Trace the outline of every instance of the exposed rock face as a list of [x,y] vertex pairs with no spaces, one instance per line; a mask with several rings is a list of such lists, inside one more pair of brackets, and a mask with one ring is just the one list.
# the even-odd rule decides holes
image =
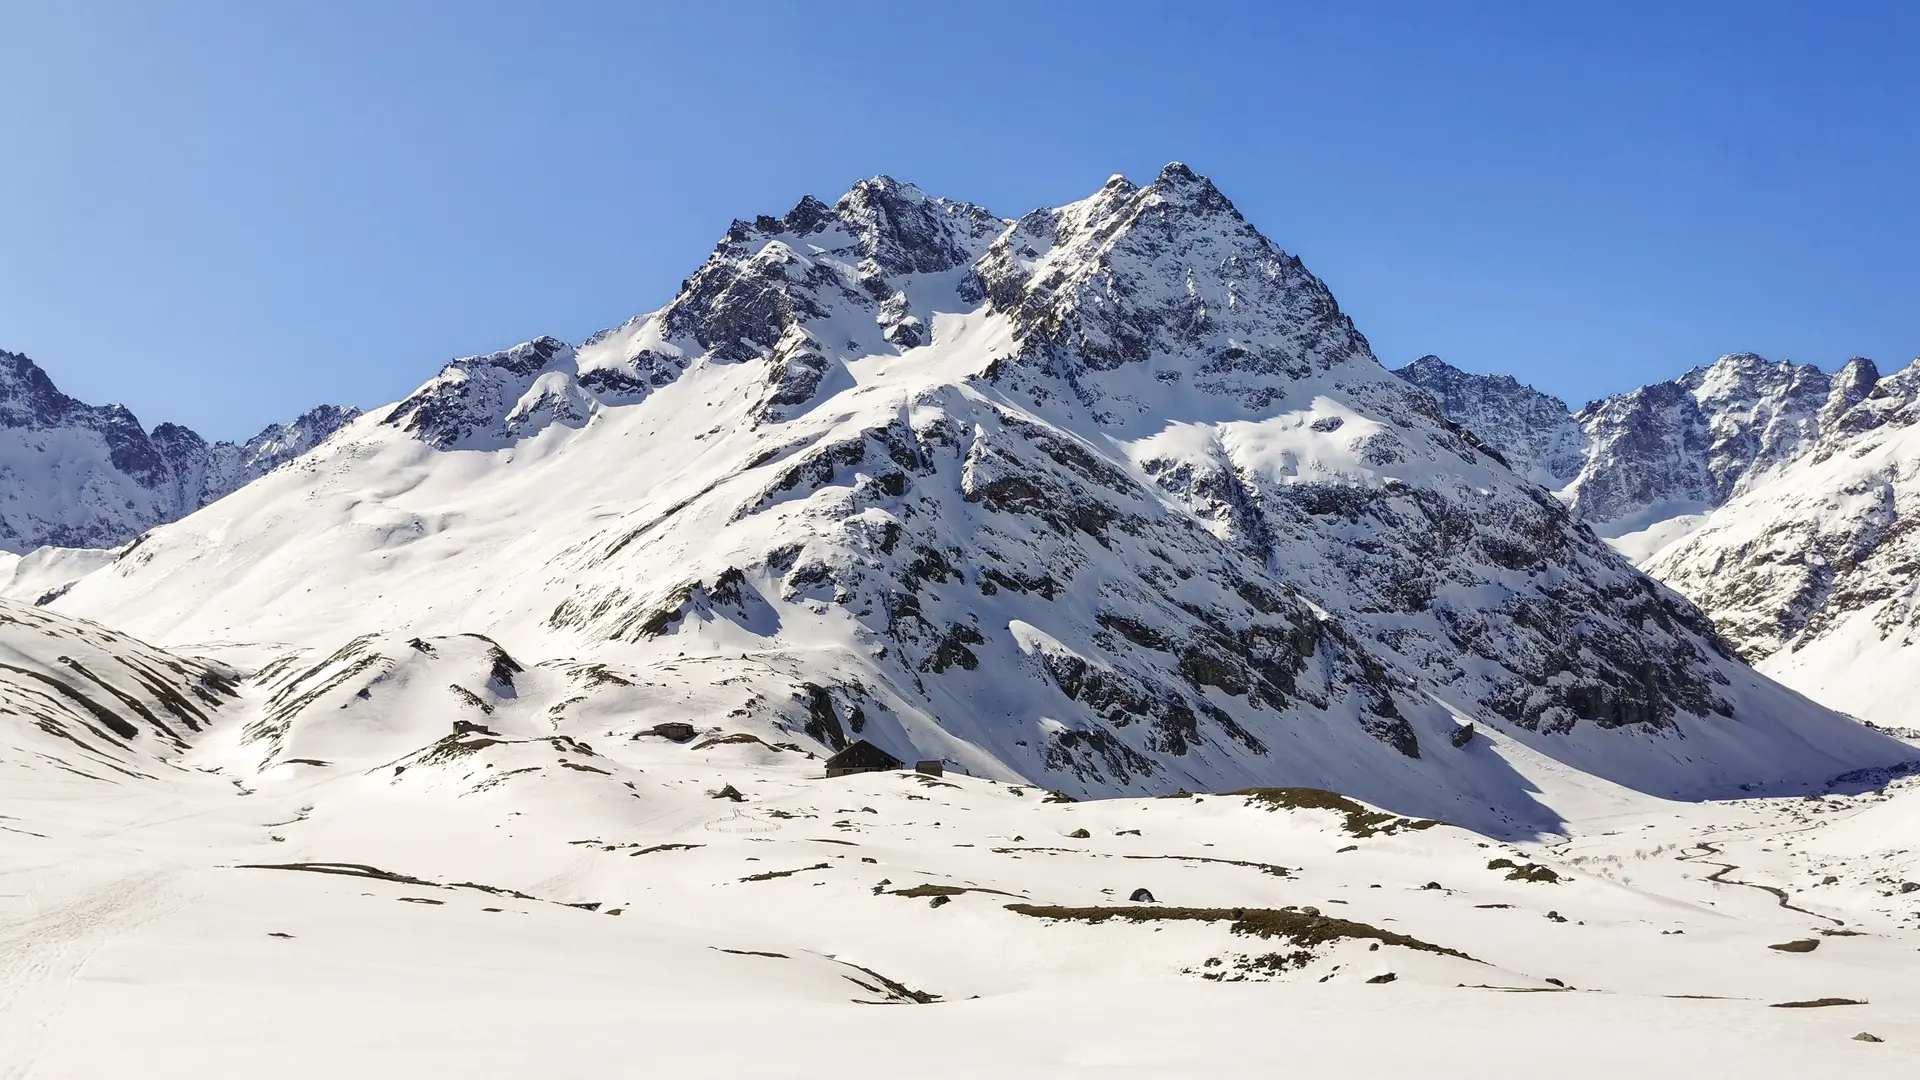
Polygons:
[[1830,376],[1815,367],[1787,362],[1772,363],[1749,353],[1726,356],[1709,367],[1692,369],[1673,382],[1655,384],[1587,405],[1576,417],[1589,439],[1588,461],[1566,492],[1570,504],[1580,517],[1598,523],[1634,520],[1666,506],[1693,505],[1703,509],[1722,504],[1751,475],[1761,475],[1800,454],[1818,436],[1820,415],[1832,389]]
[[1706,421],[1688,388],[1678,382],[1663,382],[1588,404],[1577,417],[1590,439],[1589,458],[1564,496],[1571,505],[1591,521],[1641,523],[1648,516],[1709,508],[1717,503],[1708,457],[1711,441]]
[[575,355],[573,348],[547,336],[499,352],[452,361],[432,380],[387,412],[383,422],[400,428],[441,449],[480,443],[496,444],[555,420],[583,423],[597,404],[569,367]]
[[[1422,390],[1382,369],[1323,283],[1248,224],[1212,183],[1176,163],[1144,187],[1116,177],[1087,199],[1011,221],[877,177],[830,205],[808,197],[783,216],[736,223],[670,304],[573,348],[548,338],[455,364],[373,424],[206,513],[156,534],[119,565],[80,581],[56,607],[139,611],[133,626],[162,640],[228,634],[327,644],[349,626],[547,636],[645,664],[667,693],[736,694],[732,707],[829,749],[863,737],[905,761],[936,756],[1076,794],[1209,789],[1281,782],[1332,787],[1399,808],[1516,821],[1529,803],[1498,756],[1453,743],[1462,719],[1647,790],[1696,794],[1853,768],[1901,751],[1762,680],[1728,654],[1695,608],[1635,571],[1547,493],[1517,477]],[[226,560],[290,598],[266,612],[205,556],[215,529]]]
[[[1025,363],[1067,384],[1102,425],[1121,425],[1166,414],[1167,399],[1203,395],[1206,401],[1233,400],[1250,416],[1281,400],[1286,383],[1371,354],[1324,285],[1245,222],[1212,183],[1176,163],[1145,189],[1115,176],[1094,197],[1063,208],[1030,213],[996,241],[979,268],[990,308],[1008,316]],[[1098,373],[1123,370],[1129,379],[1104,379]]]
[[273,425],[244,443],[209,443],[185,427],[163,423],[148,433],[130,411],[119,405],[90,406],[60,392],[41,368],[23,355],[0,351],[0,540],[0,551],[26,552],[42,546],[85,548],[118,546],[157,524],[182,517],[314,447],[358,414],[356,409],[323,405],[290,422]]
[[1579,476],[1586,462],[1586,436],[1564,401],[1522,384],[1509,375],[1480,375],[1462,371],[1429,354],[1397,370],[1397,375],[1431,392],[1446,415],[1495,449],[1516,473],[1549,490],[1559,490]]
[[1591,402],[1569,417],[1565,404],[1507,376],[1470,374],[1428,355],[1396,372],[1432,393],[1447,416],[1490,444],[1524,476],[1561,495],[1578,516],[1609,536],[1609,526],[1624,524],[1637,528],[1671,514],[1709,510],[1730,498],[1749,476],[1763,475],[1809,449],[1828,420],[1864,396],[1876,376],[1870,361],[1856,360],[1832,377],[1811,365],[1768,361],[1752,354],[1733,354],[1677,378]]
[[[996,242],[980,266],[990,304],[1015,325],[1017,351],[996,377],[1046,409],[1066,384],[1095,432],[1145,435],[1127,448],[1136,465],[1220,536],[1350,626],[1400,667],[1438,678],[1474,703],[1524,726],[1566,731],[1576,723],[1665,725],[1681,712],[1703,715],[1729,710],[1702,666],[1714,647],[1704,620],[1634,575],[1551,501],[1491,464],[1415,390],[1385,375],[1323,284],[1249,226],[1210,182],[1172,165],[1147,189],[1116,179],[1083,203],[1030,215]],[[1660,627],[1677,652],[1656,659],[1630,625]],[[1504,668],[1501,676],[1469,675],[1469,657]],[[1394,711],[1392,686],[1382,686],[1379,712]],[[1537,575],[1556,568],[1560,585],[1542,589]]]

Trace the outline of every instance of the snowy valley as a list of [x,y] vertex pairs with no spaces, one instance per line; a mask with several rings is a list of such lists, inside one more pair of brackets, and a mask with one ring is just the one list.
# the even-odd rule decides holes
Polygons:
[[[95,627],[0,602],[8,710],[35,722],[8,726],[0,768],[7,895],[0,899],[0,1037],[11,1076],[247,1074],[265,1057],[289,1077],[453,1071],[498,1076],[667,1068],[689,1075],[882,1075],[910,1058],[923,1076],[1156,1075],[1267,1069],[1280,1032],[1291,1063],[1358,1075],[1519,1076],[1550,1060],[1565,1074],[1896,1074],[1920,1032],[1920,890],[1912,836],[1920,781],[1861,776],[1824,795],[1702,803],[1648,797],[1564,767],[1501,735],[1478,734],[1471,752],[1506,760],[1573,820],[1566,835],[1491,836],[1298,787],[1078,802],[1013,779],[887,771],[825,779],[818,750],[764,738],[694,701],[663,699],[643,673],[603,665],[526,664],[483,637],[359,639],[334,655],[288,658],[239,683],[220,665],[184,661]],[[690,736],[654,734],[658,717],[709,716]],[[136,720],[110,727],[84,701]],[[1595,1024],[1621,1036],[1587,1045]]]
[[[1159,1076],[1325,1067],[1353,1075],[1894,1075],[1920,1044],[1920,747],[1836,710],[1897,727],[1906,660],[1910,389],[1858,362],[1835,374],[1743,356],[1583,408],[1430,358],[1390,373],[1318,278],[1257,230],[1210,181],[1176,162],[1144,185],[1116,175],[1083,200],[1010,219],[882,177],[733,226],[667,305],[573,345],[548,337],[451,363],[404,400],[375,410],[322,409],[240,446],[189,440],[65,398],[25,359],[5,354],[11,580],[0,592],[0,1076],[454,1074],[918,1075]],[[826,759],[866,743],[902,767],[829,778]]]

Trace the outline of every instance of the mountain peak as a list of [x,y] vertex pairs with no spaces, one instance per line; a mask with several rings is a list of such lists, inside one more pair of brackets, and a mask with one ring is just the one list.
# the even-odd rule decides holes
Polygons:
[[[976,266],[990,305],[1013,323],[1023,369],[1066,373],[1075,392],[1101,424],[1149,423],[1153,413],[1175,397],[1196,405],[1208,400],[1250,416],[1286,394],[1285,384],[1350,361],[1371,362],[1371,351],[1321,282],[1244,220],[1212,183],[1177,162],[1144,188],[1111,180],[1093,195],[1067,206],[1030,213],[1000,236]],[[1153,389],[1155,384],[1199,390],[1199,396]]]
[[31,427],[38,424],[59,423],[80,403],[59,391],[45,371],[31,359],[23,354],[0,350],[0,427]]
[[1183,162],[1173,161],[1165,165],[1157,178],[1157,182],[1176,184],[1182,182],[1190,182],[1204,180]]
[[863,270],[868,276],[942,272],[971,262],[1006,223],[979,206],[930,196],[913,185],[882,175],[856,183],[832,208],[866,258]]
[[798,203],[785,216],[780,223],[781,229],[799,235],[806,235],[815,231],[834,215],[832,208],[810,194],[802,197]]
[[1184,207],[1204,215],[1219,214],[1230,215],[1235,222],[1244,222],[1234,206],[1209,178],[1194,171],[1182,162],[1168,163],[1151,183],[1141,190],[1142,195],[1161,205]]
[[1835,382],[1871,384],[1880,378],[1881,374],[1875,362],[1867,357],[1853,357],[1846,361],[1834,375]]
[[1712,364],[1691,368],[1674,381],[1699,397],[1710,398],[1751,395],[1764,389],[1809,382],[1821,383],[1820,392],[1824,392],[1825,373],[1815,366],[1787,360],[1774,361],[1753,352],[1736,352],[1723,355]]
[[1218,189],[1208,177],[1195,171],[1182,162],[1175,161],[1167,164],[1159,173],[1151,185],[1166,191],[1189,191],[1201,194],[1211,193],[1218,194]]
[[1402,379],[1419,385],[1441,398],[1444,407],[1448,396],[1467,386],[1483,386],[1510,395],[1521,395],[1543,399],[1562,412],[1567,411],[1565,403],[1558,398],[1540,391],[1509,374],[1482,374],[1469,372],[1451,364],[1434,354],[1426,354],[1394,371]]
[[1482,375],[1468,372],[1449,363],[1435,354],[1425,354],[1395,370],[1400,377],[1432,389],[1433,385],[1465,378],[1474,379],[1496,379],[1501,376]]
[[836,201],[836,205],[886,198],[898,198],[906,200],[922,200],[928,197],[916,185],[900,181],[888,174],[876,174],[875,176],[858,180]]

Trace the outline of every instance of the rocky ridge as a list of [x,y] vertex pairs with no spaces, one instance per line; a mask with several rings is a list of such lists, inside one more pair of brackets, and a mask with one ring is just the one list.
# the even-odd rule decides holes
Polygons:
[[1468,373],[1429,355],[1398,370],[1399,376],[1432,392],[1448,416],[1485,439],[1529,479],[1555,492],[1575,514],[1638,561],[1699,523],[1703,515],[1812,447],[1822,430],[1868,393],[1880,376],[1871,361],[1857,358],[1832,375],[1817,367],[1743,353],[1729,355],[1670,380],[1591,402],[1571,413],[1561,401],[1505,376]]
[[1397,370],[1395,374],[1431,392],[1447,417],[1466,428],[1495,449],[1516,473],[1549,490],[1559,491],[1580,476],[1586,464],[1586,433],[1563,400],[1520,383],[1510,375],[1483,375],[1459,370],[1434,355],[1426,355]]
[[1907,724],[1912,693],[1920,687],[1911,658],[1916,626],[1916,566],[1920,566],[1920,543],[1912,524],[1920,518],[1919,364],[1878,380],[1860,361],[1840,373],[1817,435],[1799,455],[1758,482],[1744,485],[1696,531],[1658,554],[1647,569],[1703,604],[1742,654],[1810,693],[1883,724]]

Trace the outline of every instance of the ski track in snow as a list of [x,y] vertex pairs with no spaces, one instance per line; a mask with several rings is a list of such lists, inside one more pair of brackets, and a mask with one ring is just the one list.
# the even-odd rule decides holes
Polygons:
[[0,1079],[19,1080],[32,1075],[38,1055],[45,1049],[49,1029],[66,1018],[75,979],[80,977],[90,957],[110,942],[168,914],[184,901],[172,890],[170,876],[165,871],[148,869],[88,887],[78,895],[55,898],[43,895],[33,879],[14,877],[12,883],[27,886],[21,897],[32,912],[26,918],[0,923],[0,1045],[8,1048],[0,1058]]

